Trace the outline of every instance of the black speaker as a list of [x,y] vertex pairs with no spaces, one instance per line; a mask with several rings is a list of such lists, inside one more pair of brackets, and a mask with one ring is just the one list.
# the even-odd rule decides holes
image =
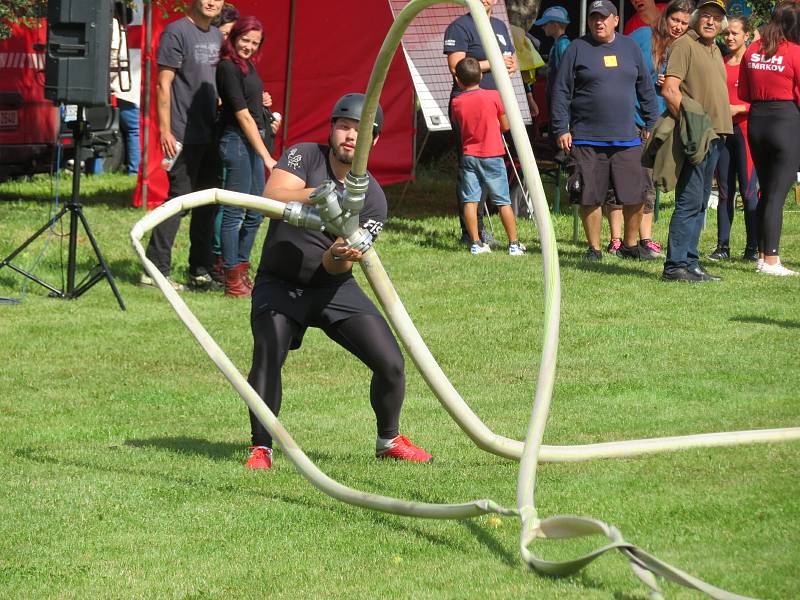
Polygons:
[[49,0],[47,11],[48,26],[45,71],[45,97],[56,103],[75,104],[86,106],[103,106],[108,104],[110,91],[109,85],[110,53],[112,30],[112,0]]

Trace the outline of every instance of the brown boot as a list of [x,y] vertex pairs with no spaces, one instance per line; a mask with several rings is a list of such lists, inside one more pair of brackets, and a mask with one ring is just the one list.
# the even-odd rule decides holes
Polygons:
[[242,278],[246,286],[252,291],[253,287],[253,283],[249,277],[249,269],[250,265],[249,261],[245,262],[239,263],[238,267],[241,271]]
[[236,267],[229,269],[224,269],[225,281],[225,296],[234,297],[251,297],[251,290],[244,283],[241,272],[241,265],[237,265]]

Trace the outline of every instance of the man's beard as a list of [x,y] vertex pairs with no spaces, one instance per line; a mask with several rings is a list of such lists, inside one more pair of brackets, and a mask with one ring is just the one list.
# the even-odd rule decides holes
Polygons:
[[340,162],[344,164],[352,164],[353,159],[353,155],[344,154],[343,150],[337,146],[334,146],[332,138],[332,133],[329,136],[329,146],[335,158]]

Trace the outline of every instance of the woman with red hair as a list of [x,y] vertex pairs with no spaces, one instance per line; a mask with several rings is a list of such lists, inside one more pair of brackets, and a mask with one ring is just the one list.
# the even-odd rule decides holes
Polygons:
[[[263,42],[263,27],[255,17],[247,16],[238,19],[222,47],[216,75],[218,93],[221,101],[220,128],[222,132],[220,140],[220,152],[225,169],[225,189],[261,196],[265,185],[265,168],[271,170],[275,163],[263,141],[265,129],[270,126],[265,120],[262,106],[263,84],[253,64]],[[221,241],[226,297],[250,297],[252,287],[248,275],[250,253],[263,216],[260,212],[224,205],[222,210]]]

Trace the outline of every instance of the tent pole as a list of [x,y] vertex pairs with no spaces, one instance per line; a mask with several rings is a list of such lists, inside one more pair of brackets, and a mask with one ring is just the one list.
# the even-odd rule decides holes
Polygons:
[[286,83],[284,102],[283,141],[282,146],[284,147],[288,145],[288,132],[290,107],[291,87],[291,78],[293,58],[293,52],[295,32],[295,13],[296,7],[295,0],[290,0],[289,29],[287,62],[285,79]]
[[580,31],[579,35],[582,36],[586,34],[587,24],[587,0],[581,0],[580,15]]
[[148,196],[149,178],[148,174],[149,152],[150,112],[151,58],[152,32],[152,0],[144,0],[145,18],[145,41],[142,53],[145,63],[143,94],[144,98],[143,107],[143,128],[142,161],[140,167],[140,171],[142,179],[142,208],[146,212],[148,208]]

